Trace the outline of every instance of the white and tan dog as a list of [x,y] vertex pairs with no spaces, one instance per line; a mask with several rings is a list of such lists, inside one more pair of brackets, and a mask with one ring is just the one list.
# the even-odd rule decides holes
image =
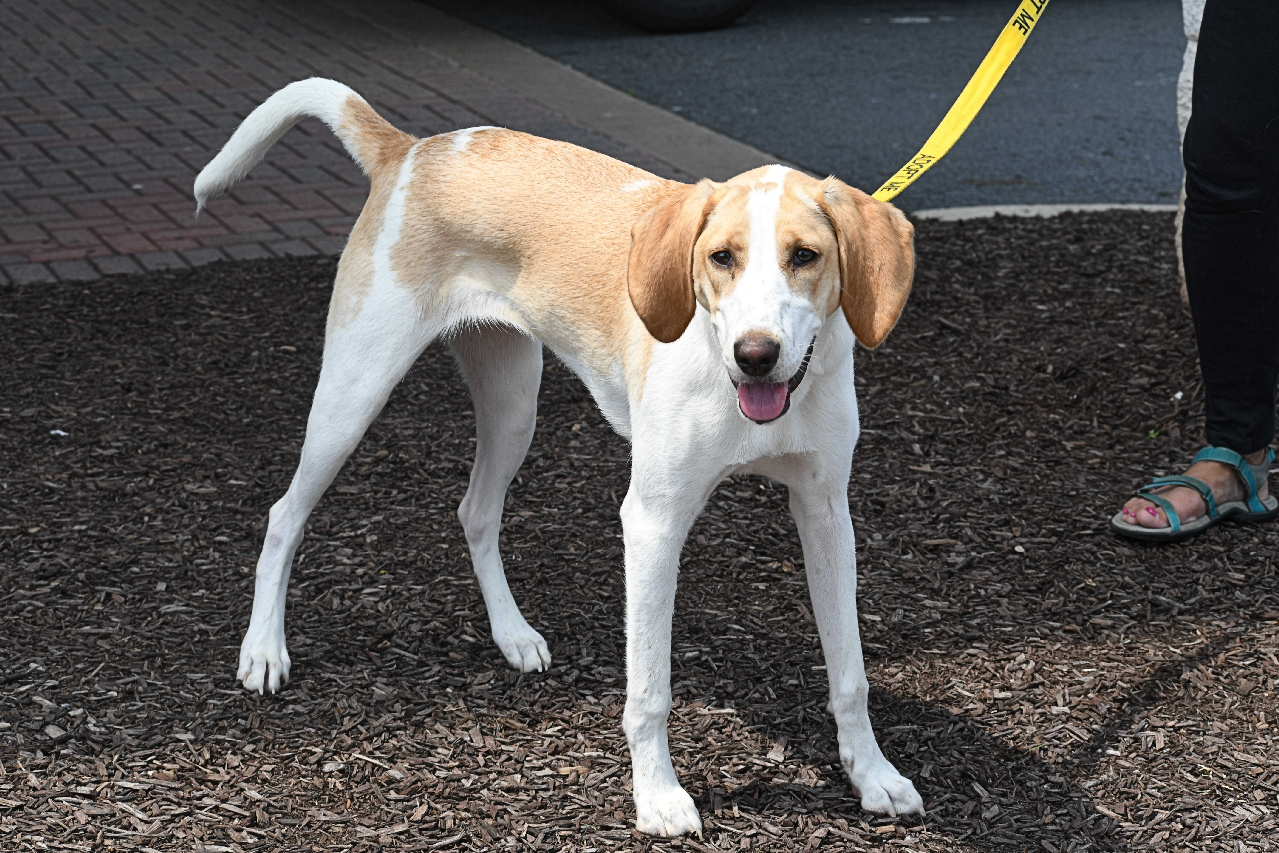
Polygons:
[[883,755],[872,735],[856,608],[855,540],[846,495],[859,426],[853,374],[853,337],[873,348],[892,330],[913,277],[913,228],[900,212],[834,179],[816,180],[781,166],[762,167],[721,183],[672,183],[592,151],[503,129],[474,128],[420,140],[394,129],[349,88],[330,80],[292,83],[255,110],[195,181],[200,206],[244,176],[286,130],[307,115],[325,120],[371,180],[371,192],[340,261],[328,318],[323,363],[298,468],[286,495],[271,508],[238,675],[247,689],[276,691],[289,672],[283,617],[291,563],[309,514],[407,369],[432,340],[447,337],[473,396],[478,436],[469,489],[458,510],[497,645],[511,665],[527,673],[550,665],[547,644],[522,616],[508,588],[498,547],[504,495],[532,440],[544,344],[582,378],[611,425],[634,445],[631,483],[621,509],[625,547],[628,690],[623,722],[633,761],[638,829],[671,836],[702,829],[694,803],[677,781],[668,750],[671,626],[681,543],[717,483],[736,471],[758,473],[788,485],[826,661],[842,762],[866,809],[887,815],[923,811],[920,795]]

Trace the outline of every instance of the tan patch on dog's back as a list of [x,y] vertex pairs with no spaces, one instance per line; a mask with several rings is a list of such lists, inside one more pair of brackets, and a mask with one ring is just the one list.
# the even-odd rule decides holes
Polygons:
[[351,141],[359,152],[360,165],[372,181],[400,163],[418,138],[397,129],[378,114],[360,97],[351,95],[342,106],[343,120],[337,131]]
[[681,186],[605,156],[565,143],[545,140],[510,130],[487,129],[474,132],[463,150],[455,150],[446,136],[424,140],[415,151],[401,238],[392,251],[392,265],[399,283],[414,290],[425,312],[439,310],[459,287],[487,290],[495,300],[506,300],[521,326],[555,350],[575,353],[587,368],[604,377],[622,366],[629,380],[643,377],[651,346],[638,321],[627,294],[625,279],[633,222],[664,193]]
[[343,105],[343,119],[339,131],[359,153],[359,164],[370,178],[370,194],[351,232],[339,263],[326,326],[326,337],[335,329],[348,325],[359,315],[374,276],[373,253],[377,236],[384,226],[387,201],[394,189],[401,165],[418,140],[387,122],[359,97],[351,95]]

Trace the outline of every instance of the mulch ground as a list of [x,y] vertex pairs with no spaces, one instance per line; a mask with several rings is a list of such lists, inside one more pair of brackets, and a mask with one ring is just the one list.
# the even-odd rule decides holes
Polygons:
[[1127,490],[1152,473],[1177,470],[1200,444],[1201,400],[1189,321],[1177,297],[1169,215],[1118,213],[920,225],[918,284],[902,323],[881,351],[857,356],[864,433],[852,477],[872,718],[886,754],[916,782],[929,811],[924,819],[877,819],[861,811],[838,764],[821,655],[784,490],[753,477],[722,484],[686,545],[675,624],[671,747],[678,773],[706,819],[703,838],[658,842],[633,834],[628,757],[619,724],[624,692],[623,591],[618,503],[627,485],[628,452],[566,369],[548,358],[536,440],[510,498],[503,542],[511,584],[527,618],[547,637],[556,663],[548,674],[515,675],[493,645],[455,511],[464,491],[474,438],[468,398],[445,350],[431,348],[400,388],[313,516],[293,574],[287,625],[294,679],[279,696],[246,695],[233,680],[266,513],[291,478],[318,369],[332,262],[306,259],[214,265],[196,270],[0,292],[0,848],[7,850],[613,850],[668,846],[705,850],[1269,850],[1275,847],[1279,766],[1270,731],[1279,715],[1278,527],[1217,529],[1189,544],[1160,548],[1121,544],[1104,527]]

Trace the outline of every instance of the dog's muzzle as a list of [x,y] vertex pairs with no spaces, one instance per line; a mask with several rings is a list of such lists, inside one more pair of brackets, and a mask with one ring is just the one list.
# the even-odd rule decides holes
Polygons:
[[811,358],[815,343],[815,338],[810,344],[799,368],[788,381],[771,383],[763,382],[733,382],[738,394],[739,409],[745,417],[759,424],[764,424],[778,419],[789,410],[791,396],[805,377]]

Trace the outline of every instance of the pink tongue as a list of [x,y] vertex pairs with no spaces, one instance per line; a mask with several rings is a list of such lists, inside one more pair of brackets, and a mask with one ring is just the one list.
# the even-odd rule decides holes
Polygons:
[[738,394],[741,411],[749,418],[756,421],[770,421],[780,416],[786,403],[788,391],[786,382],[776,383],[743,383],[738,386]]

